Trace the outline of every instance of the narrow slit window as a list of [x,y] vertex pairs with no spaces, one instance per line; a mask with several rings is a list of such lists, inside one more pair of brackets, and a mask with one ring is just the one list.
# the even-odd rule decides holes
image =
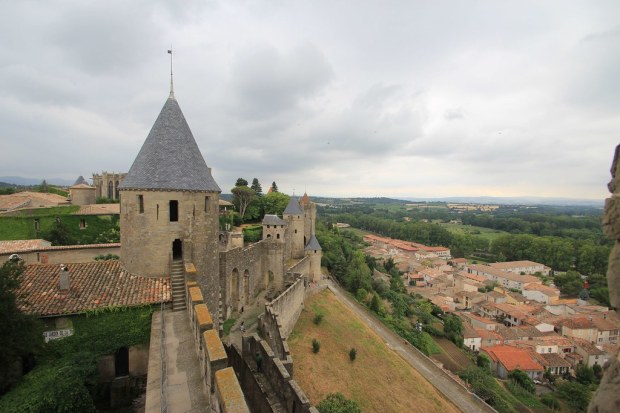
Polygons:
[[205,199],[204,212],[209,212],[209,205],[210,197],[208,196],[206,196]]
[[143,195],[138,195],[138,205],[139,213],[144,213],[144,200]]

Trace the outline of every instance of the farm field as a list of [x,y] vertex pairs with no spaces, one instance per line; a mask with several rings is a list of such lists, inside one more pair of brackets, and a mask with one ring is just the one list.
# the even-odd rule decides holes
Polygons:
[[504,231],[501,231],[488,228],[459,224],[444,223],[440,223],[441,226],[452,233],[457,234],[470,235],[490,241],[492,241],[501,236],[510,234]]
[[442,363],[445,368],[456,374],[460,371],[474,365],[474,364],[467,356],[463,350],[459,349],[456,345],[446,338],[434,338],[435,342],[441,347],[442,351],[441,353],[432,355],[432,358]]
[[[346,397],[356,400],[364,412],[400,412],[415,411],[451,413],[460,411],[446,399],[412,367],[399,356],[386,346],[384,342],[330,292],[326,290],[308,300],[294,330],[289,338],[289,346],[294,362],[294,377],[306,393],[313,405],[318,404],[329,392],[342,392]],[[316,355],[312,351],[312,339],[317,339],[320,343],[320,350]],[[349,352],[353,346],[358,351],[355,361],[350,361]],[[323,314],[323,320],[318,326],[313,321],[316,314]]]

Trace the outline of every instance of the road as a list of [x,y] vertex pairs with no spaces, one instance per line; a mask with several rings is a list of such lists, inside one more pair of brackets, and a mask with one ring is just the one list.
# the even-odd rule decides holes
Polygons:
[[396,352],[423,376],[449,400],[462,411],[466,413],[476,413],[481,412],[498,413],[494,409],[482,401],[453,379],[416,348],[385,326],[366,309],[352,298],[332,281],[328,281],[328,286],[333,293],[354,312],[374,331],[381,337],[392,350]]

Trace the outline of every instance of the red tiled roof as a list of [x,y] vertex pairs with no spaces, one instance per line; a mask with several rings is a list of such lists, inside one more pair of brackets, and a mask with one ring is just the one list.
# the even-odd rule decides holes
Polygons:
[[22,240],[0,241],[0,254],[10,254],[36,250],[40,248],[43,248],[51,246],[51,242],[41,239],[33,239],[31,240]]
[[494,361],[498,361],[505,367],[507,371],[511,371],[518,369],[525,371],[543,371],[544,369],[539,363],[535,361],[529,353],[525,350],[510,346],[504,345],[501,346],[497,346],[484,349],[491,357]]
[[170,283],[168,278],[152,278],[130,274],[123,269],[119,261],[101,261],[97,262],[68,264],[70,279],[70,292],[66,294],[61,293],[59,289],[60,266],[55,264],[28,265],[25,269],[20,290],[25,295],[25,299],[28,304],[21,307],[24,312],[40,316],[49,316],[78,313],[98,308],[112,306],[134,306],[171,301]]
[[564,320],[561,325],[571,329],[591,329],[595,328],[594,322],[585,317],[572,317]]
[[120,204],[113,203],[111,204],[100,204],[82,205],[78,211],[74,215],[120,215]]

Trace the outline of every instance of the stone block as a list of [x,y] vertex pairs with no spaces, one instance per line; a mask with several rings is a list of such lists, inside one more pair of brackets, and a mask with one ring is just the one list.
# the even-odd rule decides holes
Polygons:
[[612,307],[616,308],[620,307],[620,242],[616,241],[609,258],[609,265],[607,273],[607,280],[610,298],[610,302]]
[[615,194],[605,200],[605,205],[603,217],[602,222],[603,231],[606,236],[611,239],[616,240],[620,240],[620,196]]

